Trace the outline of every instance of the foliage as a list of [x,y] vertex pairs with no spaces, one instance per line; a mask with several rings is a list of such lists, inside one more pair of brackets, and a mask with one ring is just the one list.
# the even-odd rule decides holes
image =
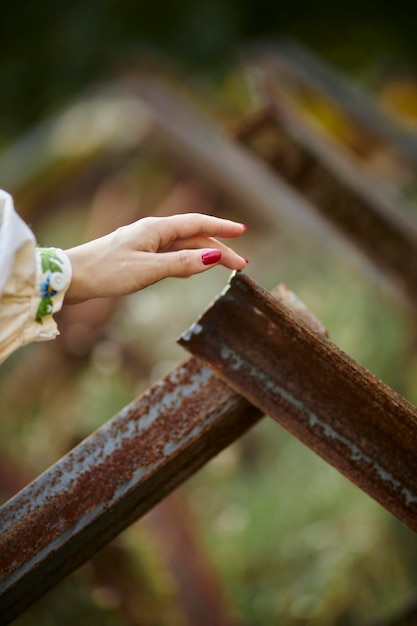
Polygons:
[[[211,462],[184,487],[220,579],[244,626],[283,624],[290,626],[356,625],[367,619],[387,616],[411,598],[417,581],[417,539],[381,508],[266,417],[258,427]],[[339,30],[329,29],[330,19],[318,15],[330,13],[327,3],[281,6],[264,2],[190,2],[162,7],[157,3],[75,3],[61,8],[49,2],[6,7],[0,77],[11,89],[2,91],[0,110],[11,135],[105,72],[132,44],[146,42],[187,63],[198,61],[208,67],[220,60],[228,63],[233,46],[245,39],[279,33],[303,35],[305,40],[326,49],[338,62],[360,67],[368,51],[364,44],[370,36],[374,50],[397,46],[400,31],[404,36],[402,52],[413,50],[401,20],[384,23],[373,36],[365,5],[338,8],[338,20],[343,22],[346,36],[341,46]],[[92,350],[82,355],[73,354],[68,364],[42,355],[55,355],[53,345],[27,347],[4,365],[0,378],[2,401],[0,437],[29,478],[41,472],[69,448],[110,417],[185,356],[174,341],[224,286],[228,273],[219,269],[188,281],[165,281],[125,300]],[[296,237],[284,228],[266,226],[255,212],[246,235],[236,245],[250,260],[249,273],[268,288],[284,280],[329,329],[331,340],[416,404],[415,378],[417,363],[414,346],[415,320],[401,305],[376,286],[341,252],[314,241],[308,232]],[[181,624],[175,597],[175,582],[167,571],[168,556],[147,535],[139,523],[128,529],[106,553],[74,574],[17,621],[22,626],[137,623],[146,626]],[[68,239],[85,231],[88,204],[69,204],[50,214],[37,236],[60,246],[73,245]],[[143,192],[141,211],[150,213],[173,179],[152,157],[132,172]],[[35,389],[37,355],[48,364],[48,374]],[[103,564],[112,571],[111,583],[102,584]],[[212,97],[222,99],[220,80]]]
[[148,49],[185,68],[217,73],[220,67],[228,67],[235,53],[256,39],[283,36],[295,37],[344,67],[355,70],[372,67],[374,59],[414,62],[416,53],[415,23],[412,6],[402,11],[397,3],[379,2],[377,10],[371,1],[345,4],[325,2],[274,3],[267,0],[198,0],[193,2],[186,0],[178,3],[123,0],[91,0],[87,3],[79,1],[58,5],[50,0],[35,3],[26,1],[17,3],[9,2],[3,7],[0,28],[1,51],[0,66],[0,138],[11,139],[35,121],[43,118],[64,102],[126,63],[136,52]]

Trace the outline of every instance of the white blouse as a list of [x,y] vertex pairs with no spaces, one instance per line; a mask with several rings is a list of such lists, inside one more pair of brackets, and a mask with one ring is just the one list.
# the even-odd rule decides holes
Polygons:
[[38,248],[33,233],[15,211],[12,198],[8,193],[0,189],[0,363],[6,359],[14,350],[33,341],[53,340],[59,333],[52,314],[61,309],[65,293],[71,281],[72,271],[70,260],[63,250],[56,248]]

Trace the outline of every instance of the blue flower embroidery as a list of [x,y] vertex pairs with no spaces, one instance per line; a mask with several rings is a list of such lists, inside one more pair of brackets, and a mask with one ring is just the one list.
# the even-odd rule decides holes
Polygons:
[[40,291],[42,299],[55,296],[57,293],[50,284],[51,274],[49,273],[46,278],[40,285]]
[[39,324],[43,324],[43,317],[50,315],[53,311],[53,302],[52,298],[59,292],[51,285],[51,276],[58,274],[56,273],[62,274],[63,271],[61,266],[62,262],[55,250],[46,248],[37,248],[40,256],[42,271],[44,274],[44,280],[39,284],[39,288],[41,299],[37,309],[35,319]]

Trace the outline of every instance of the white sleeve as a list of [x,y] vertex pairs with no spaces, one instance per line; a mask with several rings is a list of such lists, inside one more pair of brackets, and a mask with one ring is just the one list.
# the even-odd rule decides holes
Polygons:
[[10,195],[0,189],[0,364],[17,348],[33,341],[41,341],[55,338],[58,333],[57,327],[52,315],[61,308],[65,293],[71,281],[72,270],[69,258],[63,251],[57,248],[37,248],[34,234],[14,210],[13,201]]

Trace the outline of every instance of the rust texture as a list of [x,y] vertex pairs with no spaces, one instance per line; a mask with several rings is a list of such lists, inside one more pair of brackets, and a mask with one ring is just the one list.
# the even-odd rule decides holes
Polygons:
[[262,43],[252,47],[250,56],[246,57],[246,65],[249,71],[255,71],[258,81],[266,77],[273,79],[280,92],[317,95],[324,99],[343,114],[344,118],[368,143],[387,146],[396,151],[406,164],[417,165],[417,141],[414,133],[410,132],[400,124],[395,122],[391,116],[385,113],[375,100],[353,85],[322,58],[321,58],[298,42],[287,40]]
[[[248,113],[230,134],[236,141],[230,141],[218,126],[167,85],[161,77],[143,75],[138,79],[115,84],[96,94],[97,106],[102,98],[110,98],[112,105],[119,108],[127,105],[126,125],[139,121],[143,131],[126,151],[91,156],[88,164],[83,162],[63,172],[57,188],[43,188],[47,164],[38,161],[39,150],[54,132],[54,128],[61,118],[52,120],[27,143],[18,143],[0,158],[0,174],[13,182],[13,192],[27,215],[38,216],[64,202],[83,201],[115,167],[132,158],[138,146],[144,142],[162,146],[178,162],[196,172],[219,193],[238,206],[241,213],[251,219],[254,206],[266,225],[294,225],[317,240],[340,250],[342,243],[366,260],[397,292],[406,297],[413,307],[417,307],[417,225],[399,199],[367,178],[362,169],[354,168],[341,152],[333,149],[294,112],[271,86],[272,72],[270,67],[263,85],[264,108],[260,115]],[[43,179],[36,194],[27,194],[32,175]],[[26,168],[15,168],[11,173],[9,164],[19,162],[23,156],[28,160],[30,176],[25,175]],[[393,143],[395,137],[391,134],[384,139]],[[94,97],[88,106],[94,106]]]
[[342,155],[312,132],[300,116],[296,116],[284,103],[271,96],[270,108],[237,125],[233,133],[236,139],[256,154],[273,169],[275,173],[295,190],[307,201],[306,206],[323,218],[360,252],[365,259],[406,298],[413,307],[417,308],[417,226],[408,209],[398,199],[385,194],[357,168],[344,159]]
[[180,340],[180,344],[207,363],[233,388],[287,429],[411,528],[417,532],[417,482],[415,469],[417,444],[417,410],[393,390],[334,345],[331,341],[247,276],[238,272],[232,278],[229,286],[199,320]]
[[262,413],[250,405],[197,360],[190,359],[148,390],[3,506],[0,510],[0,624],[7,624],[47,590],[88,559],[98,550],[195,472],[212,457],[236,439],[260,419]]

